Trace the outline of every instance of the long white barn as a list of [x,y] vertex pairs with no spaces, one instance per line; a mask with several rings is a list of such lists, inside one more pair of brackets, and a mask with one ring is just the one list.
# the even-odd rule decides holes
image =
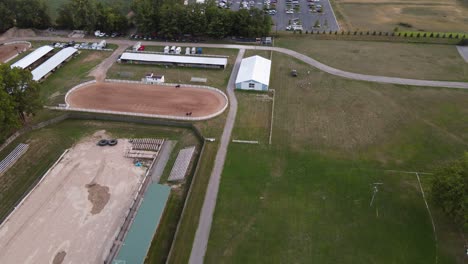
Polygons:
[[64,62],[71,58],[73,54],[74,54],[79,51],[78,50],[74,48],[70,47],[63,49],[50,58],[35,69],[32,71],[33,79],[33,80],[38,81],[42,79],[47,76],[47,75],[58,67]]
[[121,55],[120,60],[121,62],[134,63],[148,63],[168,65],[173,65],[193,67],[220,68],[225,68],[227,64],[227,58],[213,57],[193,56],[189,56],[169,55],[159,54],[137,53],[126,52]]
[[11,68],[17,67],[23,69],[27,68],[53,50],[53,47],[47,45],[38,48],[20,60],[15,63],[11,65]]

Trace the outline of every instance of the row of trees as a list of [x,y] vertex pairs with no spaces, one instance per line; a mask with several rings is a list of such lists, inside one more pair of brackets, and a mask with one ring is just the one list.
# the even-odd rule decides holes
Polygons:
[[122,13],[120,4],[110,4],[103,2],[98,2],[95,0],[69,0],[58,9],[58,17],[56,22],[58,27],[70,29],[79,29],[93,31],[96,29],[102,30],[106,32],[119,32],[127,29],[129,25],[129,22],[126,16]]
[[209,1],[204,4],[195,4],[183,5],[176,3],[169,3],[162,0],[134,0],[132,7],[135,14],[134,21],[139,31],[143,33],[156,33],[165,38],[171,38],[186,34],[194,36],[206,35],[215,38],[221,38],[228,36],[256,37],[269,35],[272,23],[271,17],[258,9],[247,10],[243,9],[236,12],[226,9],[222,9],[217,7],[214,1]]
[[17,68],[11,69],[8,64],[0,64],[0,139],[2,139],[9,135],[12,130],[18,128],[25,119],[27,115],[33,114],[42,107],[39,95],[39,84],[32,80],[32,75],[30,71]]
[[23,28],[36,28],[43,29],[49,27],[51,24],[51,20],[47,12],[48,10],[47,5],[43,1],[37,0],[2,0],[0,3],[0,32],[3,32],[12,27],[17,26]]

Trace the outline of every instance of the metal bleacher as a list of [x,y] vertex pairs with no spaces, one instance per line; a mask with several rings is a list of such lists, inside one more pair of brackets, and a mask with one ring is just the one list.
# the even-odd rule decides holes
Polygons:
[[0,162],[0,175],[7,171],[10,167],[14,165],[19,158],[26,152],[29,146],[30,145],[26,144],[20,143],[19,145]]
[[140,139],[130,139],[129,142],[131,143],[131,147],[126,151],[125,157],[131,158],[154,159],[158,154],[164,142],[164,139],[142,138]]
[[195,151],[195,146],[192,147],[186,148],[185,148],[180,151],[177,157],[170,174],[168,180],[171,181],[179,181],[184,179],[191,161],[194,153]]

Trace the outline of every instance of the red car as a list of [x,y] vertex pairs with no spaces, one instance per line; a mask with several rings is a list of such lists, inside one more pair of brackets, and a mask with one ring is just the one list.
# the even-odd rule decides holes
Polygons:
[[138,49],[138,51],[144,51],[145,50],[145,46],[141,45]]

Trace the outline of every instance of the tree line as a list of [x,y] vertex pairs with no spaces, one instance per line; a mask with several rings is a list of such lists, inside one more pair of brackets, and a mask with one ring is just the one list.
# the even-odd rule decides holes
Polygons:
[[270,32],[272,23],[271,17],[267,15],[261,10],[254,8],[250,10],[241,9],[235,12],[231,10],[217,7],[215,2],[211,0],[203,4],[196,3],[185,5],[162,0],[133,0],[132,9],[135,13],[134,22],[140,32],[147,34],[154,33],[165,38],[172,38],[186,34],[194,36],[207,36],[215,38],[222,38],[228,36],[257,37],[268,36]]
[[2,0],[0,3],[0,32],[4,32],[10,28],[16,26],[22,28],[34,28],[43,29],[48,27],[51,25],[51,21],[50,17],[47,13],[48,9],[47,5],[43,2],[39,0]]
[[16,67],[12,69],[8,64],[0,64],[0,141],[6,137],[15,129],[19,128],[26,120],[26,116],[33,114],[43,106],[39,96],[39,84],[35,81],[32,80],[32,75],[30,71]]
[[267,15],[261,10],[254,8],[250,10],[243,9],[235,12],[228,9],[218,8],[214,0],[210,0],[203,4],[195,3],[183,6],[180,1],[164,0],[132,0],[130,15],[127,15],[119,2],[108,3],[96,0],[69,0],[57,9],[58,15],[56,21],[52,22],[48,14],[48,6],[42,0],[3,0],[0,4],[0,15],[3,21],[0,25],[0,33],[14,26],[22,28],[35,28],[42,29],[52,26],[65,29],[74,29],[90,31],[99,30],[106,32],[122,32],[135,25],[140,33],[156,35],[165,38],[177,38],[183,35],[200,36],[207,36],[215,38],[222,38],[228,36],[257,37],[268,36],[270,32],[272,23],[271,17]]

